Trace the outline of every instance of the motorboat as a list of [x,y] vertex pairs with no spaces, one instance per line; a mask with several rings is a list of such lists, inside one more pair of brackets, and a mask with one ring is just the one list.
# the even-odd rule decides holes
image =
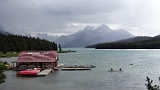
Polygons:
[[40,68],[35,68],[33,69],[28,69],[20,71],[17,73],[17,76],[33,76],[37,75],[40,71]]

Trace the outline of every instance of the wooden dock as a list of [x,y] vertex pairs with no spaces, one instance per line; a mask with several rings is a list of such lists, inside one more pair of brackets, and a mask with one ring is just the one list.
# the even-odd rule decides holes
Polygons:
[[57,67],[59,68],[60,67],[64,67],[66,65],[64,64],[58,64]]
[[37,76],[45,76],[49,74],[52,70],[53,69],[46,69],[37,74]]
[[54,67],[54,70],[59,70],[66,65],[64,64],[58,64],[57,67]]

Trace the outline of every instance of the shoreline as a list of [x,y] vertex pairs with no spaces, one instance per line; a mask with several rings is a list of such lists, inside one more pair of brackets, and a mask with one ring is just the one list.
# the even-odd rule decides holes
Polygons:
[[1,52],[0,53],[0,58],[4,58],[17,57],[19,54],[19,52],[8,52],[5,54]]

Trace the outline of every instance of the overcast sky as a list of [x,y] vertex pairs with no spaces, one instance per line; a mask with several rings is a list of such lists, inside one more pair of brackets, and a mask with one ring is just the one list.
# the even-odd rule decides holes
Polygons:
[[15,32],[13,33],[20,34],[28,34],[35,35],[38,33],[47,33],[50,35],[54,35],[69,34],[77,32],[78,30],[82,30],[86,25],[95,26],[102,25],[100,24],[105,24],[109,26],[111,28],[116,30],[117,29],[122,29],[126,30],[135,35],[145,35],[154,36],[160,34],[160,0],[0,0],[0,26],[2,26],[5,30]]

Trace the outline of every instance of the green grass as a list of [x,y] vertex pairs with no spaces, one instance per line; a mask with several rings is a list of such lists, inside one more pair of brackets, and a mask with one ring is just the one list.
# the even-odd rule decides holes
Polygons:
[[0,53],[0,58],[7,58],[12,57],[16,57],[20,54],[17,52],[8,52],[5,54],[1,52]]

